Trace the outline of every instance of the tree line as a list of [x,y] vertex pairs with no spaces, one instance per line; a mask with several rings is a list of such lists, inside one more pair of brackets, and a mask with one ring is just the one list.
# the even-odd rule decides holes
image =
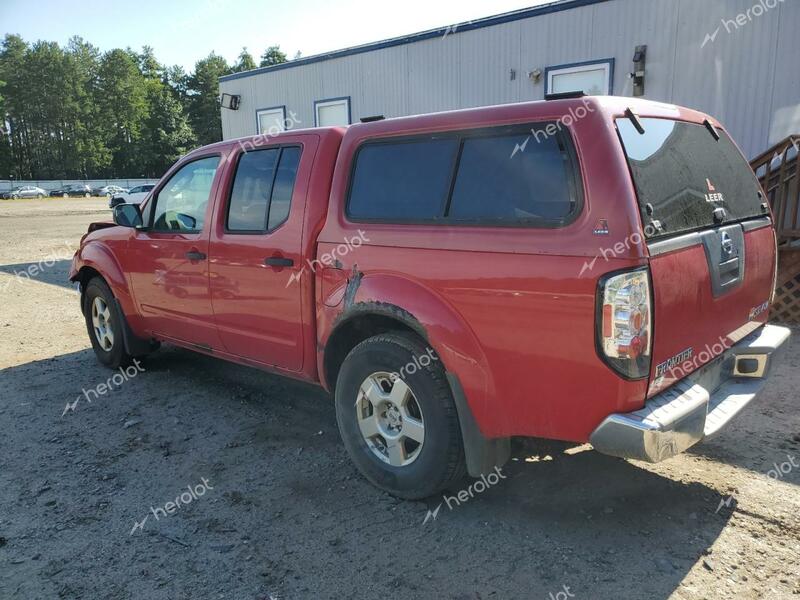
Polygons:
[[[218,77],[257,67],[254,57],[244,48],[233,65],[213,52],[195,64],[194,72],[188,73],[180,66],[167,66],[158,62],[152,48],[145,46],[140,53],[130,49],[114,49],[104,52],[79,37],[74,37],[63,47],[48,41],[27,42],[17,35],[7,34],[0,45],[0,179],[88,179],[158,177],[181,156],[193,148],[222,139]],[[286,62],[286,55],[273,45],[261,56],[260,67]]]

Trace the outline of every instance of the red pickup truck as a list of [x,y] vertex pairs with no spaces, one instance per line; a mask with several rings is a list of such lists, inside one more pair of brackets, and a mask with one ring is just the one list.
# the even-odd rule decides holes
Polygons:
[[766,324],[776,276],[776,242],[769,205],[748,164],[720,123],[710,116],[676,106],[628,98],[575,97],[366,122],[343,128],[318,128],[221,142],[194,151],[174,164],[143,204],[115,207],[115,224],[93,224],[75,256],[69,278],[80,285],[88,334],[99,361],[113,369],[154,350],[162,342],[319,384],[334,394],[340,435],[357,468],[374,484],[402,498],[425,498],[468,474],[475,477],[505,464],[513,436],[591,443],[599,453],[653,462],[668,458],[715,433],[759,394],[789,330]]

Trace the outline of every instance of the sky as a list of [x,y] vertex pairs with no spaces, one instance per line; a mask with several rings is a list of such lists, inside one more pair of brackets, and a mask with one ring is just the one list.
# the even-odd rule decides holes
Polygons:
[[0,32],[20,34],[29,43],[41,39],[65,44],[71,36],[78,35],[104,51],[118,47],[130,47],[138,51],[145,45],[153,46],[158,61],[167,65],[179,64],[190,72],[196,61],[214,51],[232,63],[245,45],[257,61],[266,47],[277,44],[292,59],[298,51],[307,56],[439,27],[546,3],[550,0],[406,0],[387,2],[360,0],[284,0],[279,2],[263,0],[130,0],[126,2],[115,0],[0,0]]

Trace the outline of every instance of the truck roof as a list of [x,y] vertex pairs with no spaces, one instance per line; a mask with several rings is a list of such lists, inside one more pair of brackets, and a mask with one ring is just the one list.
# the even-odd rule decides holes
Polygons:
[[199,148],[191,153],[218,148],[226,148],[237,144],[244,147],[255,148],[279,141],[283,138],[304,134],[323,136],[354,137],[361,138],[401,131],[440,130],[520,123],[526,120],[557,120],[570,114],[574,120],[581,108],[585,111],[603,113],[610,117],[623,115],[629,108],[639,116],[675,119],[701,123],[708,119],[714,126],[723,127],[718,121],[709,115],[677,105],[636,98],[612,96],[577,97],[505,104],[388,118],[362,123],[356,123],[346,126],[294,129],[274,134],[259,134],[226,140]]

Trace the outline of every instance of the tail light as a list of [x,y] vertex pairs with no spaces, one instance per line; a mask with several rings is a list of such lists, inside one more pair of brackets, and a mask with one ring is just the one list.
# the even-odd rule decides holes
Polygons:
[[645,267],[625,272],[608,274],[599,281],[597,295],[597,350],[603,360],[614,370],[627,379],[638,379],[646,377],[650,372],[652,340],[652,306],[649,271]]

